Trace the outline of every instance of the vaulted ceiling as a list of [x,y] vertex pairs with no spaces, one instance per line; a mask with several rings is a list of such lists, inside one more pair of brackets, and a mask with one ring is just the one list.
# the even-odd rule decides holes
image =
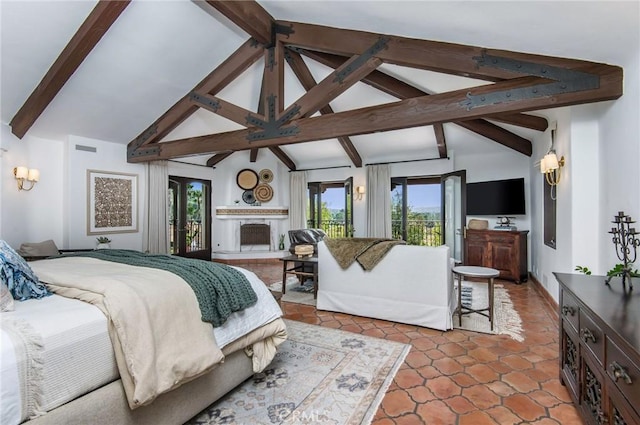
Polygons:
[[[320,165],[362,165],[373,161],[444,157],[450,152],[477,153],[508,149],[530,156],[532,135],[547,128],[543,109],[615,99],[622,94],[622,69],[611,65],[625,60],[624,52],[610,50],[619,37],[637,29],[637,5],[626,3],[581,3],[570,21],[557,16],[572,9],[573,2],[429,2],[211,1],[203,2],[2,2],[2,119],[19,138],[25,134],[54,139],[74,135],[128,144],[128,161],[135,162],[188,156],[212,166],[237,151],[249,150],[254,161],[262,150],[269,150],[291,169]],[[609,29],[590,40],[584,24],[605,26]]]

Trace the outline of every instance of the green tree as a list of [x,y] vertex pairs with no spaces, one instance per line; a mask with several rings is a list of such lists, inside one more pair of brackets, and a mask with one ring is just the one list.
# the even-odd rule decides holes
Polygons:
[[196,221],[200,222],[202,218],[202,199],[203,195],[202,188],[198,189],[194,188],[192,184],[189,184],[187,188],[187,214],[188,220]]

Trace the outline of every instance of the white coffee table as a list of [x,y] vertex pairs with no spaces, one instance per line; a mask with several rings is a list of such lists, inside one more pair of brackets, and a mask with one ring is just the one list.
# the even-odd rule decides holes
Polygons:
[[[457,266],[452,269],[454,274],[458,276],[458,306],[454,314],[458,314],[460,326],[463,313],[464,314],[477,313],[489,318],[491,329],[493,331],[494,320],[493,322],[494,310],[494,278],[498,277],[500,273],[497,269],[475,266]],[[487,308],[479,309],[473,309],[462,305],[461,295],[462,283],[463,277],[487,279],[488,287],[488,300],[489,304]]]

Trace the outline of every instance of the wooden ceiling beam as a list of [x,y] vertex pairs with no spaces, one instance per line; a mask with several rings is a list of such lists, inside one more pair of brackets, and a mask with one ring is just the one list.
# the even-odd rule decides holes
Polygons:
[[190,99],[190,92],[205,93],[213,95],[220,91],[261,57],[264,49],[252,39],[248,39],[231,55],[187,94],[177,102],[150,126],[128,144],[129,153],[149,144],[158,142],[199,108],[194,105]]
[[[296,51],[288,50],[285,55],[290,66],[296,76],[307,92],[318,84],[301,57]],[[360,155],[349,137],[345,136],[342,136],[337,139],[345,151],[356,168],[362,167],[362,159]],[[334,112],[331,106],[328,104],[320,109],[320,114],[333,114]]]
[[278,146],[268,146],[269,150],[282,162],[288,167],[290,171],[296,171],[296,165],[284,151]]
[[274,46],[265,49],[264,56],[264,68],[262,88],[262,101],[267,110],[263,113],[271,120],[277,120],[283,112],[284,108],[284,58],[283,53],[284,46],[280,43],[275,43]]
[[257,2],[248,0],[240,1],[216,0],[207,0],[207,3],[224,15],[253,38],[265,45],[270,45],[272,42],[272,29],[275,19],[263,8]]
[[578,70],[592,63],[579,60],[530,54],[465,45],[417,39],[309,24],[285,21],[276,21],[277,25],[289,27],[290,31],[285,34],[277,34],[276,38],[289,46],[325,52],[345,56],[350,56],[364,51],[375,43],[384,40],[387,46],[375,54],[384,62],[409,67],[491,81],[497,81],[525,76],[522,69],[509,69],[495,66],[489,61],[482,61],[488,56],[497,56],[512,60],[533,62],[543,66],[550,66]]
[[[613,67],[595,64],[588,70],[599,77],[599,86],[595,88],[556,94],[552,96],[542,96],[522,97],[507,101],[498,101],[477,105],[472,102],[508,93],[516,93],[520,90],[547,87],[548,79],[536,77],[524,77],[452,92],[407,99],[396,102],[326,115],[295,120],[291,124],[297,128],[296,134],[277,138],[251,141],[247,139],[252,130],[242,130],[219,134],[189,138],[160,144],[158,152],[140,158],[130,158],[130,162],[138,162],[219,151],[248,149],[257,147],[292,144],[359,134],[363,134],[421,126],[437,123],[474,119],[490,114],[536,110],[616,99],[622,95],[622,71],[616,72]],[[520,146],[520,152],[531,157],[531,145],[526,151]]]
[[[531,145],[530,141],[514,133],[481,119],[475,119],[462,122],[453,122],[475,133],[506,146],[514,148],[518,151],[528,152]],[[375,71],[361,80],[365,83],[383,92],[400,99],[408,99],[421,96],[430,95],[422,90],[380,71]],[[327,66],[332,67],[337,66],[343,61],[343,57],[314,51],[301,50],[302,54]],[[434,129],[439,155],[442,159],[447,156],[446,140],[442,123],[434,123]],[[514,146],[521,145],[519,149]]]
[[447,150],[446,141],[444,133],[444,126],[439,123],[433,124],[436,141],[436,144],[438,149],[438,153],[440,158],[447,158],[448,154],[447,155]]
[[484,117],[488,120],[490,120],[504,123],[543,132],[548,128],[548,121],[546,118],[528,114],[514,113],[502,113]]
[[[376,70],[361,80],[365,83],[397,98],[403,99],[431,94],[385,73],[381,71]],[[507,113],[493,115],[490,119],[508,124],[541,131],[545,131],[548,126],[548,122],[545,118],[526,114],[516,113]],[[346,57],[322,52],[299,49],[298,50],[304,55],[324,65],[335,69],[345,62]],[[481,133],[471,130],[481,135]]]
[[220,162],[230,156],[233,152],[221,152],[223,153],[218,153],[214,155],[207,160],[206,165],[209,167],[214,167]]
[[356,55],[349,59],[320,82],[311,88],[292,105],[287,109],[300,108],[296,117],[308,117],[319,111],[322,107],[326,105],[374,70],[382,63],[378,58],[372,57],[367,58],[360,55]]
[[207,110],[230,120],[245,127],[249,127],[248,117],[255,117],[263,120],[265,117],[226,101],[218,97],[205,94],[192,92],[189,97],[189,99],[194,105]]
[[76,32],[23,105],[12,119],[10,123],[12,133],[21,139],[40,116],[80,65],[129,4],[130,0],[122,1],[100,0]]

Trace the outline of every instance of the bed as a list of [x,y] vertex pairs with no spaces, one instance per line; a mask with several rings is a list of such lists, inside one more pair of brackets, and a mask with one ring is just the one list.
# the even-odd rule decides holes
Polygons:
[[[278,345],[286,339],[286,329],[279,306],[264,283],[252,272],[237,267],[219,265],[245,278],[257,300],[249,306],[232,312],[215,326],[203,321],[205,314],[199,297],[183,278],[171,271],[80,256],[62,256],[29,263],[27,267],[53,294],[13,303],[13,311],[1,312],[0,423],[15,424],[26,421],[29,425],[98,423],[105,424],[183,424],[255,373],[265,368],[274,357]],[[129,292],[114,296],[112,292],[121,285],[134,288],[133,295]]]

